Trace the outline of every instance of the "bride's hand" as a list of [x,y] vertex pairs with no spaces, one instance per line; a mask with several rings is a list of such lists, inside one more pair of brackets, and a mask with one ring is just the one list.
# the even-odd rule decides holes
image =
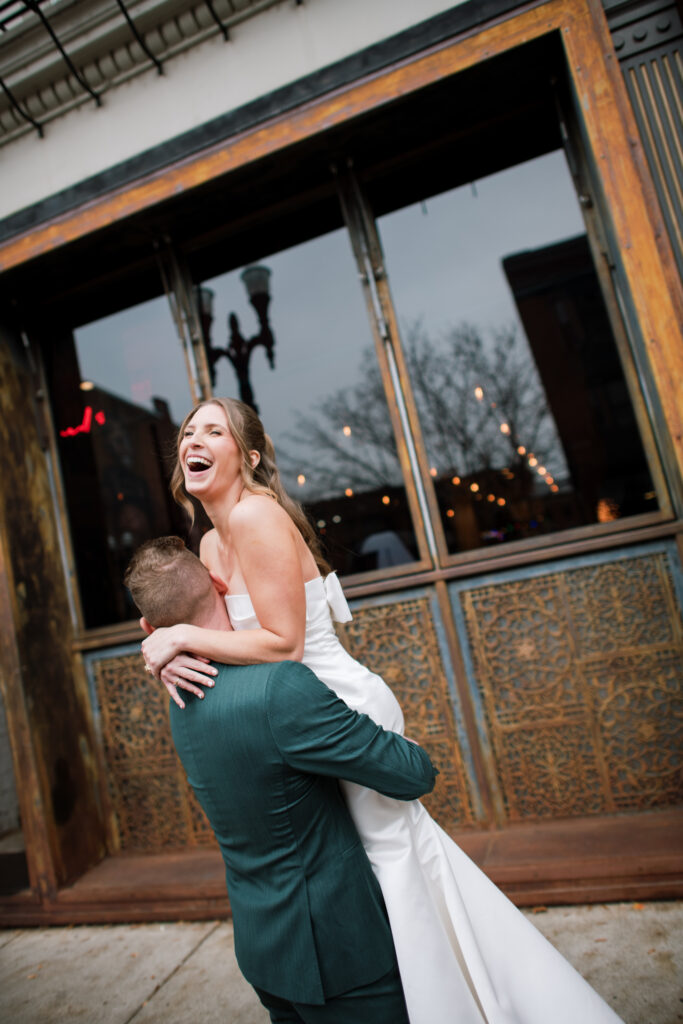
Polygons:
[[183,653],[175,657],[161,669],[159,677],[165,686],[174,702],[182,709],[186,707],[178,691],[178,687],[203,699],[204,693],[200,686],[214,687],[214,677],[217,671],[206,658]]
[[174,658],[186,649],[186,645],[183,641],[183,628],[181,624],[176,626],[157,628],[142,641],[142,653],[147,667],[156,679],[160,679],[161,670]]
[[[185,706],[178,692],[178,687],[201,697],[205,695],[195,684],[206,686],[214,686],[212,677],[217,672],[203,656],[184,653],[186,642],[182,625],[169,627],[162,627],[149,632],[142,644],[142,653],[147,668],[155,677],[163,682],[175,703],[181,708]],[[140,620],[142,627],[149,630],[144,620]]]

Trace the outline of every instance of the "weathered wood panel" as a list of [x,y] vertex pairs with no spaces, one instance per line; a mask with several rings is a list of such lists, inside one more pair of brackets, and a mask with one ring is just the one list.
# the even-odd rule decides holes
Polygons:
[[33,384],[19,339],[3,331],[0,358],[0,599],[2,674],[9,729],[13,747],[32,884],[47,894],[97,861],[104,854],[91,723],[83,678],[79,673],[71,652],[72,629],[45,457],[40,445],[33,401]]
[[611,33],[647,157],[648,163],[680,275],[683,278],[683,102],[683,28],[680,5],[671,0],[651,0],[634,4],[618,0],[605,0],[604,4]]
[[569,10],[562,36],[585,129],[601,184],[621,265],[670,436],[661,440],[666,446],[670,443],[680,479],[683,474],[683,335],[681,324],[683,293],[671,250],[662,248],[657,230],[661,222],[661,213],[646,200],[654,191],[634,116],[622,80],[603,10],[598,0],[577,1],[563,5]]

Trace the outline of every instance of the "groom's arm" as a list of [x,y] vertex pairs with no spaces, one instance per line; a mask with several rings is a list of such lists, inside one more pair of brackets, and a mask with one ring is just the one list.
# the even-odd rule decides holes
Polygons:
[[431,791],[438,773],[421,747],[397,734],[383,729],[367,716],[353,711],[308,669],[299,663],[285,662],[275,667],[268,682],[267,701],[268,718],[273,737],[285,761],[292,767],[305,772],[346,779],[398,799],[411,800]]

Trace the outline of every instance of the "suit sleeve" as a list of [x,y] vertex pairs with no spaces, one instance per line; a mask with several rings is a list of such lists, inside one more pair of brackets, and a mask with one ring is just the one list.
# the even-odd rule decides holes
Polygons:
[[299,663],[287,662],[276,666],[269,680],[267,702],[269,724],[274,740],[283,758],[292,768],[309,773],[331,776],[351,781],[398,799],[411,800],[432,791],[437,773],[424,749],[395,733],[385,730],[366,715],[353,711],[308,669]]

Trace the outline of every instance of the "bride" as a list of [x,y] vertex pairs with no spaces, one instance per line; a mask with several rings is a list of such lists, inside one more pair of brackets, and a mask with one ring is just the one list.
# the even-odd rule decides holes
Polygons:
[[[331,618],[347,622],[351,617],[339,584],[322,558],[316,537],[300,506],[286,494],[279,477],[273,447],[255,411],[238,400],[211,399],[196,406],[181,425],[172,489],[175,499],[193,514],[188,494],[201,502],[214,527],[201,539],[200,559],[228,585],[226,601],[233,631],[207,630],[184,624],[158,629],[143,641],[144,659],[180,707],[184,706],[176,687],[204,696],[201,686],[212,685],[210,659],[230,665],[299,659],[352,708],[365,713],[387,729],[403,732],[403,714],[387,684],[348,655],[336,637]],[[356,826],[384,893],[411,1024],[615,1024],[620,1020],[580,976],[440,828],[418,801],[404,804],[347,782],[341,783]]]

